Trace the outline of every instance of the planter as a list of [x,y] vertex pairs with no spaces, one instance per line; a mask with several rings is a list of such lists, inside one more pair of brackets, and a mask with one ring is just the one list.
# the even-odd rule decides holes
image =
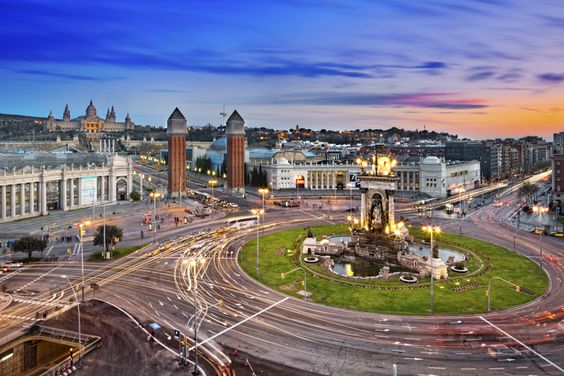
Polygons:
[[411,284],[413,283],[417,283],[418,281],[419,280],[415,277],[410,275],[403,275],[399,277],[399,280],[402,282]]
[[466,267],[458,268],[455,266],[451,266],[450,269],[451,270],[454,272],[459,273],[467,273],[468,271],[468,269]]
[[317,257],[310,257],[308,256],[303,259],[304,262],[309,263],[315,263],[319,262],[319,258]]

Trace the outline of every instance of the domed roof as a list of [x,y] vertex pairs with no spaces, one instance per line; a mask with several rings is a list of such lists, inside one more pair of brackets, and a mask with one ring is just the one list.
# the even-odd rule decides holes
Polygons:
[[276,159],[278,165],[290,165],[289,161],[287,159],[283,157],[279,157],[278,159],[277,157],[277,161]]
[[438,157],[434,156],[428,156],[423,159],[422,163],[427,164],[440,164],[441,162],[441,161]]
[[223,151],[227,149],[227,138],[225,137],[221,137],[213,142],[210,146],[210,149],[218,151]]
[[327,245],[331,242],[327,239],[323,239],[321,242],[322,245]]
[[86,110],[86,117],[89,118],[94,118],[97,116],[97,112],[96,108],[93,104],[92,100],[90,100],[90,102]]

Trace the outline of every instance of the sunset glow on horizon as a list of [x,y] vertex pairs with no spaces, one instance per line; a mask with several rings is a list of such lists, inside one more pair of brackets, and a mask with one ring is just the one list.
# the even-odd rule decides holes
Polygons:
[[284,129],[300,126],[315,129],[386,129],[392,127],[444,131],[473,138],[518,137],[534,134],[549,139],[564,128],[564,48],[564,9],[558,1],[478,0],[453,1],[443,0],[419,2],[396,0],[369,2],[359,0],[297,1],[163,1],[100,1],[92,4],[72,1],[25,0],[16,2],[0,0],[4,15],[0,31],[0,73],[3,89],[0,95],[0,113],[46,116],[51,111],[59,119],[67,102],[73,117],[82,115],[91,98],[101,113],[114,104],[120,121],[129,113],[137,124],[164,125],[168,114],[178,105],[191,125],[220,124],[223,103],[228,111],[237,108],[250,127],[261,126]]

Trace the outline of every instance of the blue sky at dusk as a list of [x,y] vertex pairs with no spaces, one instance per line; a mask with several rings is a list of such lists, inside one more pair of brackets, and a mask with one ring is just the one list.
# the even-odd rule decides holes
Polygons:
[[82,115],[91,97],[101,116],[114,104],[121,122],[128,111],[137,124],[164,125],[169,114],[178,105],[192,125],[219,124],[222,104],[230,111],[237,108],[250,126],[267,126],[286,129],[298,125],[308,128],[352,129],[402,127],[445,131],[478,138],[534,134],[551,138],[551,134],[564,128],[564,4],[560,1],[473,0],[387,1],[350,0],[346,1],[296,0],[274,1],[95,1],[0,1],[3,19],[0,25],[0,112],[44,116],[51,110],[60,118],[67,102],[73,117]]

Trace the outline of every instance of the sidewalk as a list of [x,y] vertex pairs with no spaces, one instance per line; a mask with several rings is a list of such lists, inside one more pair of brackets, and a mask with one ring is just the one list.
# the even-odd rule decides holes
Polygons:
[[[48,231],[59,231],[68,229],[74,227],[80,220],[91,220],[93,212],[92,207],[88,207],[69,211],[52,211],[48,215],[22,219],[7,223],[3,223],[0,227],[0,240],[9,240],[16,239],[24,235],[38,235]],[[148,206],[148,201],[140,201],[138,202],[120,202],[113,204],[105,204],[107,217],[114,212],[118,212],[139,213]],[[102,206],[95,206],[94,213],[97,218],[102,214]]]
[[[0,240],[14,240],[24,235],[32,233],[40,235],[46,232],[49,224],[53,225],[49,232],[55,236],[49,239],[49,243],[43,254],[44,258],[50,257],[69,258],[69,262],[75,260],[79,254],[76,223],[82,220],[92,220],[92,208],[86,208],[70,212],[57,212],[53,215],[28,219],[3,225]],[[117,244],[115,248],[153,243],[153,233],[148,224],[143,224],[143,213],[151,212],[154,206],[141,202],[131,204],[113,205],[106,207],[106,225],[116,225],[123,230],[123,239]],[[162,201],[157,204],[157,214],[162,222],[156,229],[156,242],[173,234],[178,234],[189,230],[221,219],[225,217],[225,212],[214,210],[211,215],[204,218],[191,217],[186,214],[183,206]],[[96,208],[96,218],[86,230],[83,242],[86,259],[92,251],[100,250],[102,246],[94,246],[92,240],[97,227],[102,225],[101,208]],[[182,223],[185,215],[192,220],[186,224]],[[182,220],[178,225],[174,222],[174,217],[178,217]],[[15,253],[16,258],[24,257],[24,253]],[[62,237],[70,237],[72,241],[61,240]],[[6,230],[9,224],[12,232],[8,234]],[[36,252],[33,256],[40,258],[40,254]],[[54,218],[59,221],[51,222]],[[40,230],[43,225],[45,231]],[[21,226],[24,221],[25,226]]]

